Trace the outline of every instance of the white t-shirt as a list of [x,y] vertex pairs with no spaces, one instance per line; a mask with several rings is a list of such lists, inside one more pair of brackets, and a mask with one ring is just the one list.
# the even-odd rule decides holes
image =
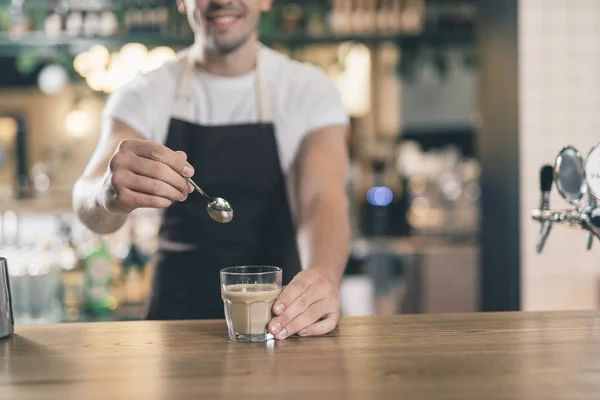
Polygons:
[[[312,65],[295,61],[282,54],[264,46],[260,50],[261,63],[267,83],[282,168],[287,175],[290,171],[302,140],[308,133],[330,125],[348,124],[349,120],[336,87],[320,69]],[[128,124],[146,138],[164,144],[176,97],[178,85],[186,65],[184,56],[180,56],[156,70],[139,76],[109,97],[103,115],[103,119],[116,119]],[[188,103],[187,122],[208,126],[253,123],[259,122],[259,112],[255,71],[238,77],[223,77],[213,75],[199,67],[194,74],[192,96]]]

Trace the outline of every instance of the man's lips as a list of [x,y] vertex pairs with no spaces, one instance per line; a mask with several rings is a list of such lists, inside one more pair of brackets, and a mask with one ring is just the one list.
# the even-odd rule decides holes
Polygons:
[[210,14],[206,16],[206,21],[208,25],[214,27],[218,29],[226,29],[230,27],[238,21],[243,16],[237,14],[226,13],[228,14]]

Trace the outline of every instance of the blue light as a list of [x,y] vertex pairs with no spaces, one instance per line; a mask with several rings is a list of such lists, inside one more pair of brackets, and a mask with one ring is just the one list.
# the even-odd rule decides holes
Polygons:
[[373,206],[382,207],[388,206],[392,203],[393,199],[393,193],[390,188],[383,186],[378,186],[376,187],[372,187],[367,193],[366,199],[369,204]]

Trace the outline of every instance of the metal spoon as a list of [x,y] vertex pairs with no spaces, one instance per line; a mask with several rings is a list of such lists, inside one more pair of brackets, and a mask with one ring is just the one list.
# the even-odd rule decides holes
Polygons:
[[187,181],[206,199],[207,203],[207,211],[210,217],[217,222],[222,223],[229,223],[233,218],[233,210],[230,204],[224,199],[219,197],[213,198],[209,196],[191,179],[187,177]]

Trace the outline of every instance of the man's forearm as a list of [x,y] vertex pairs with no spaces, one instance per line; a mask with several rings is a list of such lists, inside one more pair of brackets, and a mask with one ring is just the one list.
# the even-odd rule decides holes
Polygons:
[[316,269],[338,286],[340,283],[346,266],[350,248],[351,233],[349,220],[348,200],[346,194],[329,194],[323,193],[315,198],[310,205],[304,207],[298,227],[299,244],[303,259],[308,266]]
[[102,182],[102,178],[82,178],[75,184],[73,192],[73,204],[75,213],[83,224],[92,231],[98,234],[109,234],[114,232],[123,226],[127,218],[127,214],[118,214],[109,212],[99,204],[97,194]]

